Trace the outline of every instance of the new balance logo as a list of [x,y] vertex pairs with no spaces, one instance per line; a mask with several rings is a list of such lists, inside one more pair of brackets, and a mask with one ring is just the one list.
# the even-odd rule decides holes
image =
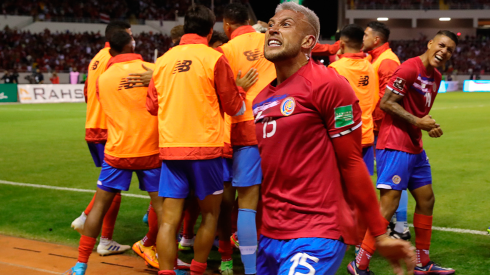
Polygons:
[[173,70],[173,74],[182,72],[186,72],[190,70],[190,67],[192,63],[192,60],[180,60],[182,61],[177,61],[176,65],[175,65]]
[[134,83],[128,83],[126,78],[122,78],[118,88],[118,92],[119,91],[122,89],[132,89],[134,85]]
[[248,61],[255,61],[259,60],[262,56],[263,55],[261,51],[258,49],[256,49],[252,51],[246,51],[243,53],[246,57]]
[[96,70],[98,66],[99,62],[100,61],[96,61],[96,63],[95,61],[92,67],[92,70]]
[[366,86],[369,85],[369,76],[367,75],[363,76],[361,76],[359,81],[358,83],[358,87],[362,86]]

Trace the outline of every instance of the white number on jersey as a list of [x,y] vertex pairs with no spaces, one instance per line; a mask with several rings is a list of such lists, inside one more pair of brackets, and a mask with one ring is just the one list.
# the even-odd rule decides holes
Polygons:
[[[263,131],[263,138],[269,138],[273,136],[276,132],[276,130],[277,124],[275,120],[268,122],[264,122]],[[272,130],[269,132],[267,132],[267,125],[272,125]]]
[[[311,256],[305,253],[298,253],[289,261],[293,262],[288,275],[315,275],[316,272],[314,268],[308,263],[307,264],[307,259],[310,259],[316,263],[320,260],[318,258]],[[298,272],[295,272],[295,270],[298,265],[303,266],[309,269],[309,272],[306,274]]]

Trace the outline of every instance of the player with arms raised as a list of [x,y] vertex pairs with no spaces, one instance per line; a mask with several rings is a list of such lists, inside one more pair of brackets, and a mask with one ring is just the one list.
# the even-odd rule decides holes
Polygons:
[[261,156],[264,179],[262,185],[263,213],[262,236],[259,242],[257,265],[257,274],[334,274],[338,268],[346,250],[346,244],[356,244],[355,216],[349,204],[351,200],[355,202],[361,216],[375,237],[381,254],[385,255],[394,265],[396,274],[404,274],[397,260],[405,258],[409,270],[413,270],[415,255],[409,243],[392,239],[385,235],[387,222],[380,214],[374,189],[362,157],[361,109],[354,92],[345,78],[336,73],[334,69],[326,68],[310,59],[311,50],[318,40],[320,26],[318,17],[310,10],[297,4],[289,2],[279,5],[274,16],[269,22],[269,28],[266,34],[264,52],[265,57],[275,65],[277,78],[256,97],[253,105],[258,143]]
[[[458,43],[457,35],[449,31],[444,30],[438,32],[434,38],[428,42],[428,50],[420,56],[412,58],[403,63],[394,73],[388,85],[380,104],[381,109],[388,114],[383,120],[380,130],[377,146],[377,155],[378,173],[377,188],[381,190],[381,212],[386,219],[391,218],[398,206],[402,190],[409,189],[416,201],[416,205],[413,224],[416,236],[415,240],[417,256],[417,264],[413,274],[454,274],[455,270],[441,267],[430,260],[429,256],[432,228],[432,217],[435,199],[432,187],[431,168],[422,143],[422,130],[427,131],[430,137],[437,138],[443,134],[440,126],[429,114],[438,91],[441,80],[441,74],[436,68],[444,65],[451,57]],[[348,265],[349,274],[369,274],[367,268],[371,257],[375,250],[374,241],[367,233],[357,259]]]

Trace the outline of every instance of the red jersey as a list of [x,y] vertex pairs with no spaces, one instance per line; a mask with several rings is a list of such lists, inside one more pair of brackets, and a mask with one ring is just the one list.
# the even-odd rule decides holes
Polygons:
[[341,178],[333,145],[332,139],[350,133],[361,126],[361,110],[356,96],[346,79],[333,70],[311,61],[275,88],[274,81],[263,90],[254,100],[253,106],[258,144],[262,161],[263,181],[262,186],[263,212],[262,235],[275,239],[288,239],[314,237],[338,239],[342,236],[347,243],[353,231],[349,226],[354,225],[352,215],[344,215],[350,210],[343,193]]
[[[441,80],[441,74],[435,67],[432,72],[428,72],[424,66],[420,57],[414,57],[404,62],[394,73],[386,88],[393,92],[404,97],[399,103],[406,111],[417,117],[421,118],[429,114],[438,91]],[[377,149],[390,149],[402,151],[413,154],[418,154],[423,151],[422,134],[421,129],[405,121],[400,118],[387,115],[383,120],[379,134],[377,145]]]

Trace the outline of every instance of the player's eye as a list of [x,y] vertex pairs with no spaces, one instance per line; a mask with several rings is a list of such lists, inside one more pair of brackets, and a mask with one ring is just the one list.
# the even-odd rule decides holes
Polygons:
[[273,27],[273,23],[269,23],[269,25],[268,25],[270,28]]

